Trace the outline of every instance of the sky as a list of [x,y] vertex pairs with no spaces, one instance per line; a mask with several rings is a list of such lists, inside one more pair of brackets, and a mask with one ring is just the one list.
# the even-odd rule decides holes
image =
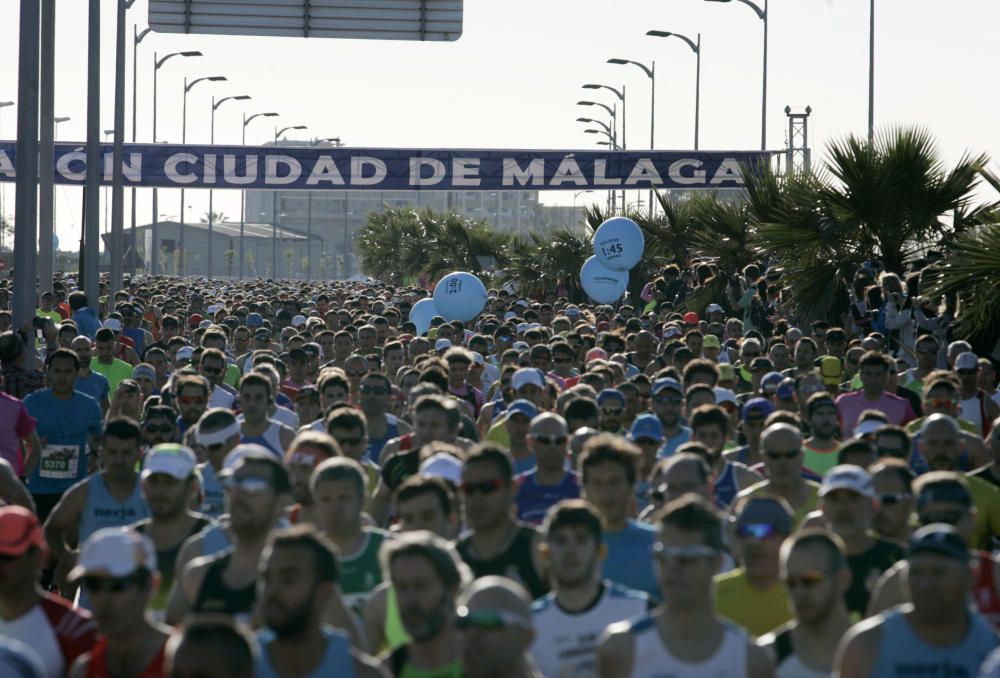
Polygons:
[[[151,141],[153,52],[202,50],[203,58],[171,59],[159,72],[158,140],[180,142],[183,79],[224,74],[228,82],[202,82],[188,94],[188,142],[208,144],[211,97],[248,94],[252,101],[229,101],[216,112],[216,143],[239,144],[242,113],[277,111],[281,117],[256,119],[248,128],[247,144],[261,144],[273,138],[274,126],[307,125],[292,138],[341,137],[348,146],[391,147],[593,149],[598,135],[586,134],[577,116],[594,117],[599,109],[578,107],[575,101],[592,98],[612,105],[614,96],[580,89],[586,81],[627,87],[627,146],[649,148],[649,80],[637,67],[606,64],[611,56],[657,64],[655,143],[660,150],[693,148],[695,56],[681,40],[646,37],[650,28],[702,36],[701,149],[756,150],[760,142],[762,22],[743,4],[679,0],[465,0],[463,37],[450,43],[149,34],[139,47],[138,141]],[[1000,59],[994,28],[1000,24],[1000,2],[989,0],[876,0],[875,126],[918,125],[932,130],[949,165],[970,151],[1000,157],[999,93],[988,76]],[[826,141],[867,131],[869,3],[862,0],[769,0],[768,148],[786,147],[786,105],[798,110],[811,105],[810,144],[818,161]],[[58,1],[55,114],[72,118],[58,127],[59,141],[83,141],[86,127],[86,0]],[[17,100],[18,0],[0,0],[0,101]],[[115,3],[105,0],[102,17],[101,130],[112,128]],[[63,248],[79,240],[81,188],[57,188],[57,233]],[[131,25],[146,28],[147,1],[137,0],[128,14],[127,139],[131,138]],[[237,192],[215,191],[216,211],[239,216]],[[195,220],[207,211],[208,191],[186,191],[186,201]],[[160,190],[160,214],[179,216],[179,190]],[[0,138],[14,138],[16,107],[0,108]],[[149,191],[138,191],[139,224],[148,223],[151,211]],[[573,192],[548,192],[542,202],[570,205]],[[4,189],[4,212],[14,214],[13,184]]]

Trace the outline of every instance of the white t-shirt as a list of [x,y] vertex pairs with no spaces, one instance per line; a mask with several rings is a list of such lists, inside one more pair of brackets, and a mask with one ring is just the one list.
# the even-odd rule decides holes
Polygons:
[[18,618],[8,621],[0,618],[0,636],[16,639],[29,646],[43,662],[46,678],[61,678],[65,673],[66,669],[63,655],[55,634],[45,613],[40,605],[35,605],[30,611]]
[[212,393],[209,404],[209,408],[218,408],[231,409],[235,400],[235,396],[219,386],[215,386]]

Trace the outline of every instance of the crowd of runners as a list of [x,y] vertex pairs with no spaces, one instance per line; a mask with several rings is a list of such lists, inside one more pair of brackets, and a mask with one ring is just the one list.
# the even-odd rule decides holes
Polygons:
[[[1000,559],[1000,407],[996,355],[979,355],[955,331],[947,306],[920,296],[919,278],[859,270],[856,301],[840,317],[801,323],[781,311],[781,273],[753,265],[731,276],[724,296],[698,314],[682,304],[703,271],[669,265],[638,295],[613,306],[582,303],[546,292],[530,298],[491,288],[483,313],[465,323],[438,317],[419,335],[408,313],[430,290],[373,283],[202,280],[132,277],[124,290],[94,300],[61,275],[39,301],[36,319],[17,327],[0,311],[0,676],[211,677],[397,676],[407,678],[826,676],[1000,676]],[[16,291],[1,287],[0,310]]]

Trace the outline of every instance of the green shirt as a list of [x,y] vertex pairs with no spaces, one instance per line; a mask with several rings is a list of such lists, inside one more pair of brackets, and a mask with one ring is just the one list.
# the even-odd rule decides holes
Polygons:
[[340,585],[346,605],[359,613],[371,591],[382,582],[382,574],[378,556],[383,541],[389,537],[389,533],[377,528],[363,527],[364,537],[361,545],[355,553],[341,556]]
[[117,358],[113,358],[112,362],[109,366],[99,362],[96,356],[91,358],[90,369],[108,378],[110,393],[113,397],[118,385],[122,380],[131,378],[133,369],[130,364]]

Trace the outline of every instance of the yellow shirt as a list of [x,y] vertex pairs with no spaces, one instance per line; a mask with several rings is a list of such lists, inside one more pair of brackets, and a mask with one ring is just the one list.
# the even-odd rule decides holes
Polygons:
[[716,610],[718,614],[743,627],[753,635],[759,637],[793,619],[792,607],[785,589],[781,582],[776,582],[766,591],[760,591],[750,586],[744,568],[739,568],[732,571],[714,576]]
[[510,437],[502,418],[490,427],[485,438],[488,441],[493,442],[509,450],[510,448]]
[[[804,480],[809,489],[809,495],[807,500],[801,507],[794,509],[793,520],[793,528],[797,529],[802,522],[810,512],[817,510],[818,506],[818,492],[820,488],[819,484],[810,480]],[[763,481],[750,487],[741,493],[742,496],[753,496],[759,494],[774,494],[768,490],[767,485],[768,481]]]
[[966,475],[966,477],[977,512],[973,547],[982,549],[991,550],[991,537],[1000,536],[1000,491],[989,482],[978,477]]

